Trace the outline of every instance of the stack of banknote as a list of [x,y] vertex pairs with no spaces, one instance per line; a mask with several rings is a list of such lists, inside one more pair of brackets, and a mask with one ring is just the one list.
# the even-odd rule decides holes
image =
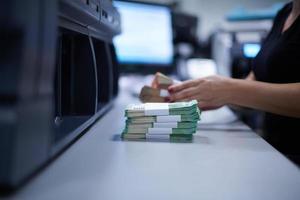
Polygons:
[[128,105],[125,111],[126,121],[126,125],[122,134],[122,138],[127,139],[142,139],[162,137],[167,137],[173,140],[192,140],[193,135],[196,131],[197,127],[197,123],[200,119],[200,111],[197,105],[199,103],[195,100],[187,102],[165,103],[156,103],[134,104]]
[[177,82],[161,73],[157,72],[159,73],[156,73],[153,81],[151,85],[152,86],[145,86],[141,89],[140,96],[140,100],[145,103],[148,102],[165,102],[165,97],[169,96],[168,87],[173,84]]

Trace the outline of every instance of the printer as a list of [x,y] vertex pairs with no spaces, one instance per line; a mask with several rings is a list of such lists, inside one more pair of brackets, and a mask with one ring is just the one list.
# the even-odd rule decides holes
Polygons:
[[0,183],[1,191],[7,191],[16,188],[28,180],[83,134],[85,130],[110,109],[118,93],[118,66],[115,50],[112,43],[113,37],[121,32],[120,15],[110,0],[29,0],[25,1],[19,0],[11,0],[0,6],[1,44],[0,67]]

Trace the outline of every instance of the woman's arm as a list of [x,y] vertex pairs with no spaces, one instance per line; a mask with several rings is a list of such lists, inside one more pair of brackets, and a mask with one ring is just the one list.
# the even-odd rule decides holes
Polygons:
[[175,101],[197,99],[199,103],[199,107],[204,110],[217,108],[226,104],[229,104],[247,107],[261,110],[282,115],[294,117],[300,117],[300,83],[282,84],[274,84],[255,81],[251,81],[228,78],[220,76],[211,76],[209,77],[187,81],[169,87],[170,94],[170,101]]
[[280,84],[275,84],[267,83],[256,81],[246,81],[234,79],[229,80],[228,85],[230,92],[227,102],[231,104],[248,107],[265,111],[277,114],[293,117],[300,117],[300,83]]

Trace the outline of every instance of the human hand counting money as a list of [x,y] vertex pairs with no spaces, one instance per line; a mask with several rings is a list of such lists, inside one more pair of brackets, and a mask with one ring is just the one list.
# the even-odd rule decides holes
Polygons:
[[215,109],[220,107],[228,103],[226,98],[230,95],[230,91],[226,91],[225,86],[230,80],[229,78],[223,77],[216,75],[208,77],[185,81],[184,82],[172,85],[168,89],[170,94],[169,99],[170,102],[183,101],[198,100],[198,105],[202,110],[206,110]]
[[141,101],[142,102],[146,103],[147,102],[165,102],[169,99],[165,98],[169,96],[168,87],[173,84],[177,82],[175,81],[169,77],[164,75],[164,74],[158,72],[157,74],[156,72],[154,79],[151,84],[151,86],[144,86],[141,90],[139,97]]

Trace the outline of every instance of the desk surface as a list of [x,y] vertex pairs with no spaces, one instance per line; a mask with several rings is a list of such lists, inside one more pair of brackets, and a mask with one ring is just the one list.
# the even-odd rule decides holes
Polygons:
[[[123,111],[125,106],[133,98],[123,94],[117,101],[113,109],[97,122],[85,135],[62,154],[41,173],[9,199],[47,200],[70,199],[74,200],[91,199],[114,200],[142,200],[165,199],[180,200],[184,199],[191,200],[208,199],[237,200],[270,199],[300,199],[300,170],[292,163],[262,139],[239,122],[230,122],[226,125],[220,126],[210,122],[203,125],[204,129],[197,132],[192,143],[171,143],[167,141],[150,141],[144,142],[122,141],[118,137],[124,125]],[[207,116],[220,118],[220,114],[229,117],[221,110]]]

